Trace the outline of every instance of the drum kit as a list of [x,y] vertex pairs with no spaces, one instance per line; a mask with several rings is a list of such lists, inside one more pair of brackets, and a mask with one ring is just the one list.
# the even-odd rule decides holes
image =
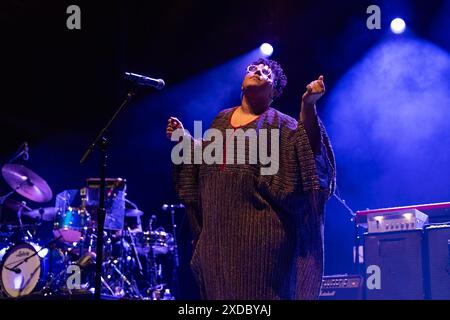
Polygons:
[[[24,201],[20,202],[9,198],[12,194],[16,193],[27,199],[37,203],[49,202],[53,197],[52,190],[44,179],[23,165],[15,164],[5,164],[2,168],[2,177],[13,190],[0,198],[0,297],[4,298],[86,296],[92,296],[94,290],[97,233],[95,212],[98,207],[98,179],[88,179],[86,188],[78,190],[67,190],[57,195],[55,206],[32,209]],[[167,300],[174,299],[170,292],[176,278],[175,258],[177,260],[177,247],[174,224],[173,234],[166,232],[163,227],[153,228],[157,216],[152,215],[147,226],[143,228],[141,219],[144,214],[137,206],[126,198],[126,185],[124,179],[108,179],[107,184],[108,205],[103,242],[102,281],[102,296],[123,299]],[[78,195],[80,200],[79,205],[74,202]]]

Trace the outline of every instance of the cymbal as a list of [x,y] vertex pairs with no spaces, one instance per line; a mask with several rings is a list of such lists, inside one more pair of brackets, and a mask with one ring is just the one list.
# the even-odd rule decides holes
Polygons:
[[31,208],[30,208],[23,203],[10,199],[6,199],[3,204],[3,206],[8,208],[16,212],[17,212],[22,209],[22,210],[31,211]]
[[125,216],[130,217],[139,217],[143,215],[144,213],[143,211],[136,209],[126,209],[125,214]]
[[2,174],[4,178],[8,185],[18,193],[28,199],[37,202],[46,202],[52,199],[52,191],[48,185],[45,180],[29,169],[22,165],[14,164],[5,164],[2,168]]
[[45,221],[53,221],[58,211],[59,210],[55,207],[50,207],[46,208],[41,208],[21,213],[34,219],[39,219]]

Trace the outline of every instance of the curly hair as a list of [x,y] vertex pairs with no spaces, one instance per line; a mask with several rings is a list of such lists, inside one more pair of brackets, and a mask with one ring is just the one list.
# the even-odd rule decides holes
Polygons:
[[283,71],[280,64],[277,62],[273,60],[263,58],[259,58],[259,59],[253,62],[252,64],[257,65],[261,64],[266,65],[271,69],[274,75],[274,80],[273,85],[275,92],[274,96],[274,100],[282,94],[284,88],[287,84],[287,78]]

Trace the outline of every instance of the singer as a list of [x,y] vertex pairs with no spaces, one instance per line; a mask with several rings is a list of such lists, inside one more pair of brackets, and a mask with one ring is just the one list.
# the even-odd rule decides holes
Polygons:
[[[183,164],[174,166],[174,176],[175,188],[180,198],[184,202],[191,225],[194,239],[194,251],[190,262],[200,288],[203,299],[245,300],[318,299],[323,270],[323,229],[325,204],[335,189],[335,165],[334,156],[327,133],[316,112],[316,103],[325,92],[323,76],[310,83],[302,97],[299,121],[272,108],[273,101],[281,95],[287,80],[280,65],[273,60],[259,59],[247,67],[243,81],[241,105],[221,111],[214,120],[211,127],[224,132],[228,129],[279,129],[279,171],[272,175],[261,175],[259,168],[264,164],[227,164]],[[182,123],[172,116],[168,121],[166,133],[170,138],[175,129],[184,130]],[[191,136],[192,146],[199,145],[205,149],[210,141],[196,141]],[[248,155],[250,151],[246,143],[244,153]],[[225,153],[227,141],[223,140]]]

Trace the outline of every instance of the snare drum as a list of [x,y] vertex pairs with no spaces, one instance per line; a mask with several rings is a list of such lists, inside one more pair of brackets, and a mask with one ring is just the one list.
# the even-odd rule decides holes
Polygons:
[[9,297],[16,298],[28,295],[34,292],[41,290],[45,285],[51,273],[53,275],[60,273],[64,268],[64,256],[62,252],[55,249],[51,250],[51,255],[48,248],[42,249],[38,244],[32,243],[22,243],[5,247],[0,250],[1,269],[1,280],[0,282],[3,293]]
[[65,212],[58,212],[55,218],[54,224],[54,228],[53,232],[55,237],[60,237],[64,242],[71,243],[80,241],[81,239],[83,228],[88,226],[89,220],[89,215],[86,210],[82,209],[69,207]]

